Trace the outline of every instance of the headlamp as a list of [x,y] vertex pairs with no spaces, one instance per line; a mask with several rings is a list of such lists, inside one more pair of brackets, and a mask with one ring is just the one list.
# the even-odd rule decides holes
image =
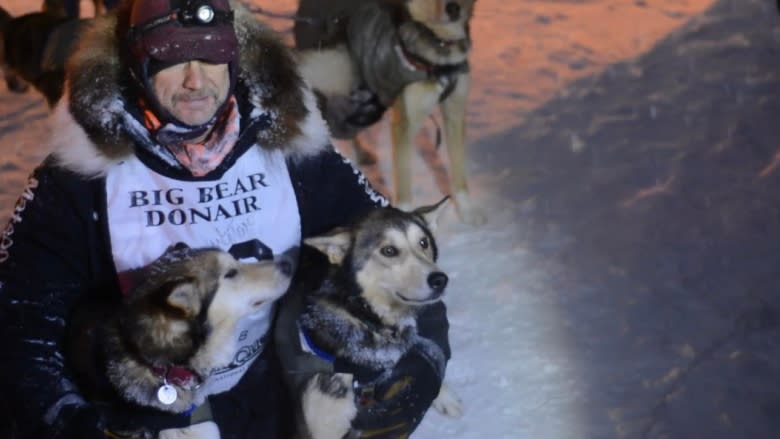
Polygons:
[[173,22],[177,22],[184,27],[197,26],[212,26],[222,24],[232,24],[234,15],[232,10],[227,11],[215,9],[207,0],[182,0],[173,9],[170,13],[160,17],[155,18],[143,23],[131,27],[130,32],[131,39],[140,38],[141,35],[150,30],[159,26]]
[[180,5],[177,11],[177,18],[180,23],[186,26],[201,25],[213,25],[223,23],[230,23],[233,19],[233,12],[216,10],[207,0],[183,0]]
[[209,23],[213,20],[215,15],[214,11],[212,7],[208,5],[203,5],[197,8],[196,15],[197,20],[203,23]]

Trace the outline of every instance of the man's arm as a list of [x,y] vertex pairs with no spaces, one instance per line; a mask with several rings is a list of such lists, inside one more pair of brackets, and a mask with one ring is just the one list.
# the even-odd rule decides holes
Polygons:
[[304,238],[322,234],[336,227],[347,224],[363,213],[371,209],[389,204],[387,198],[373,188],[367,178],[333,147],[329,146],[326,150],[315,157],[302,160],[291,165],[291,172],[298,197]]
[[[12,213],[12,217],[2,235],[0,250],[0,337],[4,344],[0,352],[0,394],[9,404],[9,417],[21,437],[66,437],[68,428],[78,422],[96,423],[97,415],[86,410],[87,406],[67,371],[66,360],[62,346],[69,314],[74,304],[89,285],[91,261],[89,253],[90,236],[95,236],[87,229],[96,223],[91,209],[81,209],[89,201],[85,194],[70,193],[67,174],[44,164],[31,177]],[[102,437],[96,425],[78,432],[84,437]]]
[[[141,428],[151,431],[186,426],[189,417],[160,412],[124,403],[116,410],[93,405],[86,400],[72,367],[74,363],[66,354],[67,336],[73,329],[70,324],[75,310],[90,306],[91,301],[119,293],[102,217],[104,210],[101,206],[105,196],[101,181],[86,181],[48,162],[35,171],[12,213],[12,217],[2,236],[0,248],[0,338],[4,343],[0,353],[0,399],[8,403],[8,410],[0,414],[0,420],[21,439],[104,439],[103,430],[133,430]],[[94,352],[79,351],[82,362],[91,363]]]

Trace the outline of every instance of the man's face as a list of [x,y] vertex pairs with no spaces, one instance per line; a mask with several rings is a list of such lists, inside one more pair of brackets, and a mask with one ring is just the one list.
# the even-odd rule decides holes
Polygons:
[[189,125],[200,125],[209,121],[227,97],[230,83],[228,64],[211,64],[201,61],[191,61],[172,66],[160,71],[151,78],[151,83],[153,91],[161,106],[179,121]]

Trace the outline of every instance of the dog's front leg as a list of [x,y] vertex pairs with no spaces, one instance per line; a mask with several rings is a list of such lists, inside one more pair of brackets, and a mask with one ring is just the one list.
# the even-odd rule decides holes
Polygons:
[[466,174],[465,130],[466,126],[465,116],[467,95],[470,87],[470,77],[468,73],[464,73],[457,76],[455,89],[441,104],[441,108],[445,130],[445,137],[450,165],[449,173],[452,193],[459,216],[463,222],[474,225],[485,223],[485,216],[472,202],[469,195]]
[[220,439],[220,434],[217,426],[212,420],[187,427],[179,429],[170,429],[161,431],[156,439]]
[[450,388],[446,383],[442,383],[439,394],[433,402],[433,407],[440,413],[446,416],[456,418],[460,418],[463,413],[463,408],[461,400],[458,397]]
[[426,119],[436,107],[441,90],[441,85],[436,81],[420,81],[406,86],[393,105],[392,128],[394,194],[396,207],[403,209],[410,209],[412,200],[411,189],[411,178],[412,154],[415,136]]
[[341,439],[345,437],[351,428],[351,423],[357,412],[357,408],[354,402],[354,393],[352,389],[353,376],[349,374],[338,374],[318,373],[307,384],[302,400],[304,421],[311,439]]
[[[0,73],[2,73],[5,78],[6,85],[8,90],[17,93],[22,93],[26,92],[29,88],[29,84],[22,79],[9,68],[8,67],[0,66]],[[0,44],[2,44],[2,40],[0,40]]]

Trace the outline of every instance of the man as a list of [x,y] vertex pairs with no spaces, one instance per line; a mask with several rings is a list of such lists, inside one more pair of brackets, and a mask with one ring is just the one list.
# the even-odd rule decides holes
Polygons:
[[[0,240],[0,336],[5,343],[0,352],[0,400],[10,425],[1,426],[21,438],[117,438],[117,432],[141,429],[151,436],[168,437],[174,431],[217,431],[221,438],[286,438],[293,409],[288,407],[269,332],[274,313],[268,312],[240,322],[235,336],[238,349],[232,366],[206,377],[199,390],[210,395],[208,403],[185,415],[168,415],[122,402],[99,406],[82,392],[63,354],[63,339],[72,311],[84,303],[128,290],[129,273],[149,264],[169,246],[182,241],[192,247],[245,249],[237,258],[262,258],[300,244],[302,238],[325,232],[364,211],[387,203],[329,143],[328,133],[310,90],[303,83],[289,52],[274,34],[241,9],[234,12],[226,0],[127,0],[112,14],[97,18],[68,64],[66,91],[52,115],[52,154],[33,174]],[[438,391],[438,383],[413,389],[403,400],[386,401],[382,411],[361,414],[356,422],[363,428],[380,430],[387,417],[375,414],[407,412],[418,423]],[[449,357],[444,306],[432,309],[421,323],[422,333],[434,339]],[[399,365],[398,375],[430,376],[430,364],[413,356]]]

